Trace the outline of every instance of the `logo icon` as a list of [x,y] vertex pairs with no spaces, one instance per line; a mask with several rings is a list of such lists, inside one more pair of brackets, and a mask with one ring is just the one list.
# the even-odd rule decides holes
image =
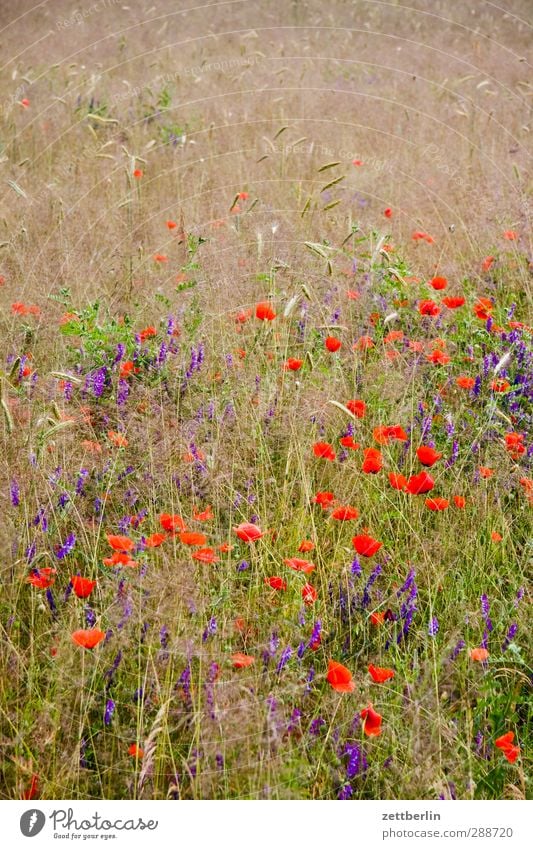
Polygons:
[[40,833],[44,826],[46,821],[45,813],[37,809],[30,809],[22,814],[20,821],[20,829],[23,835],[27,837],[33,837]]

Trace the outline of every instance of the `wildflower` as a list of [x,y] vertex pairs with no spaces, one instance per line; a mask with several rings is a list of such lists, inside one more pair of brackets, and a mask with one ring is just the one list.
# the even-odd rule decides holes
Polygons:
[[263,582],[272,588],[272,589],[284,591],[287,589],[287,585],[286,581],[282,578],[278,576],[274,576],[270,577],[265,577]]
[[333,493],[329,492],[318,492],[312,499],[313,503],[319,504],[323,509],[327,509],[335,500]]
[[255,661],[255,657],[251,656],[238,652],[231,655],[233,666],[237,669],[246,668],[252,665]]
[[440,309],[436,303],[430,299],[419,301],[418,308],[419,313],[423,316],[429,316],[434,317],[439,315]]
[[186,545],[193,546],[203,546],[207,542],[207,538],[204,534],[197,532],[188,532],[184,531],[179,534],[179,538],[182,543]]
[[284,559],[284,563],[290,568],[295,571],[300,572],[304,574],[309,574],[315,570],[315,565],[311,562],[304,559],[294,557],[289,559]]
[[110,546],[116,551],[121,552],[125,552],[132,551],[135,546],[135,543],[129,537],[117,535],[106,534],[107,539]]
[[363,709],[360,714],[363,721],[363,730],[366,736],[379,736],[382,732],[381,726],[382,722],[382,716],[377,713],[373,708],[372,704],[369,704],[367,708]]
[[407,478],[404,475],[390,472],[388,475],[389,482],[394,489],[402,491],[405,490],[408,484]]
[[97,580],[91,580],[77,575],[70,578],[70,583],[75,594],[78,598],[88,598],[97,584]]
[[440,511],[444,510],[448,508],[450,503],[447,499],[440,497],[434,497],[425,499],[425,504],[427,508],[433,511]]
[[284,364],[284,370],[297,371],[301,368],[303,364],[303,360],[290,357]]
[[368,671],[372,678],[375,683],[383,683],[388,680],[393,678],[395,674],[394,670],[385,668],[377,667],[369,663],[368,667]]
[[26,578],[26,582],[38,589],[48,589],[55,581],[56,568],[51,567],[44,567],[40,569],[34,569],[32,573]]
[[448,296],[441,299],[443,300],[440,302],[449,309],[457,309],[465,304],[465,298],[460,296],[451,297],[453,296]]
[[420,446],[416,451],[419,461],[424,465],[430,467],[436,463],[442,456],[442,453],[438,452],[433,448],[429,446]]
[[338,662],[330,660],[328,665],[327,680],[334,689],[339,692],[353,692],[355,688],[355,683],[349,670],[344,666]]
[[128,755],[129,755],[137,759],[141,759],[144,757],[144,753],[143,749],[139,747],[135,742],[129,746],[128,751]]
[[315,546],[313,542],[309,540],[303,540],[300,544],[299,549],[298,547],[298,552],[303,553],[313,550]]
[[97,646],[106,636],[106,633],[96,628],[89,628],[91,629],[79,630],[72,633],[71,637],[74,643],[86,649],[91,650]]
[[519,746],[513,745],[514,735],[514,731],[509,731],[495,740],[495,746],[501,750],[506,758],[511,764],[515,762],[519,756],[521,751]]
[[410,477],[407,484],[407,492],[414,495],[419,494],[423,494],[434,488],[434,479],[426,472],[422,472]]
[[62,559],[68,555],[72,551],[75,546],[76,540],[75,534],[71,533],[67,537],[62,545],[56,547],[55,554],[58,559]]
[[318,442],[313,445],[313,452],[316,457],[326,459],[330,461],[335,461],[336,455],[331,444],[323,442]]
[[368,448],[364,450],[364,460],[362,466],[362,471],[366,474],[374,474],[380,471],[383,465],[382,453],[378,449],[372,448]]
[[195,560],[206,563],[215,563],[219,562],[220,558],[216,555],[214,549],[207,547],[206,548],[202,548],[194,552],[191,556]]
[[162,529],[170,533],[173,533],[177,531],[186,531],[186,525],[184,521],[180,516],[175,514],[174,515],[163,513],[159,515],[159,519]]
[[338,351],[341,347],[341,342],[338,338],[334,337],[328,336],[325,341],[325,346],[329,352],[334,352]]
[[354,508],[350,506],[339,506],[333,510],[331,514],[331,518],[340,521],[348,521],[357,519],[359,516],[359,512]]
[[460,509],[463,509],[466,505],[466,500],[463,496],[457,495],[456,494],[453,498],[455,506]]
[[366,410],[366,403],[361,400],[348,400],[345,405],[349,411],[353,413],[357,418],[364,418]]
[[367,534],[356,535],[352,540],[352,544],[359,555],[367,557],[373,556],[382,547],[383,543],[378,541]]
[[264,536],[264,532],[262,532],[258,526],[252,523],[242,523],[233,529],[234,531],[239,538],[245,542],[252,542],[257,540]]
[[276,314],[272,308],[271,304],[268,302],[262,302],[257,304],[255,312],[256,318],[263,321],[271,321],[276,318]]
[[305,604],[309,606],[314,604],[318,597],[317,590],[313,586],[306,582],[302,589],[302,598]]
[[485,648],[479,647],[477,648],[473,648],[470,652],[470,656],[473,661],[479,662],[483,662],[487,660],[489,656],[489,651]]

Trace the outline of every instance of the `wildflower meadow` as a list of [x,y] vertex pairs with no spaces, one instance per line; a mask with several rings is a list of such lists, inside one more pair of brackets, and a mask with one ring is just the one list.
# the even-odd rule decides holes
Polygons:
[[531,289],[530,81],[531,6],[519,0],[488,2],[224,2],[194,7],[180,1],[1,4],[0,221],[0,384],[1,388],[0,799],[329,799],[523,800],[531,796],[531,615],[533,324]]

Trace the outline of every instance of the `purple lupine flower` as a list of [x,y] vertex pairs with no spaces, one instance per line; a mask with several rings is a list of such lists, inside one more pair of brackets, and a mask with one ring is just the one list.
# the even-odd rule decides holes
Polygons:
[[248,569],[250,564],[247,561],[243,560],[237,566],[237,571],[241,572],[246,570]]
[[368,763],[364,752],[358,743],[347,743],[344,750],[344,754],[348,756],[348,761],[346,767],[346,773],[348,780],[352,779],[368,768]]
[[477,377],[476,375],[474,386],[472,390],[474,397],[478,397],[481,391],[482,382],[482,378],[479,374]]
[[306,686],[304,692],[307,695],[311,690],[311,684],[315,676],[315,671],[313,667],[310,667],[306,681]]
[[521,587],[518,591],[516,595],[516,597],[514,601],[514,606],[517,607],[524,596],[525,592],[525,588]]
[[457,440],[453,440],[452,447],[452,452],[450,457],[446,460],[445,464],[445,468],[448,468],[455,464],[458,458],[459,454],[459,443]]
[[358,577],[362,575],[363,574],[361,565],[359,560],[356,555],[353,560],[351,566],[351,573],[358,576]]
[[314,623],[310,639],[307,647],[312,647],[320,638],[322,628],[320,619]]
[[288,645],[282,652],[278,663],[275,671],[279,674],[291,658],[292,654],[292,648]]
[[134,692],[133,697],[133,701],[134,703],[138,703],[143,701],[144,691],[143,687],[140,687]]
[[306,649],[306,645],[305,642],[301,642],[298,646],[297,651],[296,653],[299,660],[301,660],[302,659]]
[[428,628],[428,634],[433,637],[438,633],[439,627],[439,623],[437,617],[436,618],[435,616],[431,618]]
[[59,497],[58,500],[58,507],[63,509],[70,500],[70,495],[66,492],[62,492]]
[[89,473],[88,469],[82,468],[79,473],[75,489],[77,495],[83,495],[83,485]]
[[338,800],[347,800],[351,798],[353,794],[353,790],[350,784],[346,782],[340,789],[337,796]]
[[76,542],[76,537],[74,533],[70,533],[67,537],[64,543],[56,548],[55,552],[57,559],[62,559],[68,555],[72,551],[75,546]]
[[363,609],[367,607],[371,600],[370,592],[369,592],[372,586],[382,572],[383,568],[381,564],[377,564],[372,571],[370,575],[364,588],[361,602],[361,606]]
[[57,608],[51,589],[47,587],[46,592],[46,598],[51,612],[54,619],[57,615]]
[[450,656],[450,660],[455,661],[461,651],[465,648],[466,644],[464,640],[460,639],[455,646],[452,651]]
[[206,642],[209,636],[213,636],[217,631],[217,622],[215,617],[211,617],[202,635],[202,642]]
[[36,554],[36,541],[34,541],[26,548],[25,552],[25,556],[29,564],[31,564],[31,563],[34,558]]
[[309,727],[308,731],[311,736],[317,737],[320,732],[321,728],[325,726],[326,724],[325,720],[319,716],[312,720]]
[[10,494],[12,506],[17,507],[20,503],[20,492],[18,483],[16,479],[12,479],[10,486]]
[[66,381],[63,387],[63,395],[66,401],[69,402],[72,400],[73,390],[73,385],[71,381]]
[[224,769],[224,759],[222,754],[221,753],[217,753],[215,757],[217,768],[221,770]]
[[130,392],[130,388],[127,380],[120,378],[118,382],[117,395],[117,406],[123,406],[126,402]]
[[163,648],[167,648],[169,641],[168,629],[166,625],[163,625],[160,630],[160,643]]
[[502,652],[505,652],[516,635],[518,630],[518,626],[516,623],[512,623],[507,632],[506,636],[502,645]]
[[294,708],[291,715],[289,722],[287,726],[287,732],[290,733],[296,729],[299,725],[302,714],[301,710],[297,708]]
[[86,623],[88,627],[93,627],[96,621],[96,615],[90,607],[86,606],[84,611],[85,615]]
[[107,370],[105,366],[103,366],[94,373],[92,377],[92,385],[93,393],[96,398],[100,398],[103,392],[105,385],[107,374]]
[[106,703],[104,715],[104,725],[108,727],[111,723],[112,718],[115,708],[115,702],[111,699],[107,699]]
[[122,659],[122,652],[120,649],[115,658],[111,667],[105,672],[103,677],[108,679],[106,686],[108,688],[112,683],[114,676],[119,665]]

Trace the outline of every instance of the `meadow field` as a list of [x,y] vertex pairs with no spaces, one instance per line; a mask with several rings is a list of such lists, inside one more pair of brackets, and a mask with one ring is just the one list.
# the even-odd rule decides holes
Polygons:
[[24,0],[0,3],[0,512],[0,799],[527,799],[531,795],[531,559],[533,374],[531,272],[532,6],[527,0],[448,2],[441,0],[233,0],[195,5],[184,0]]

